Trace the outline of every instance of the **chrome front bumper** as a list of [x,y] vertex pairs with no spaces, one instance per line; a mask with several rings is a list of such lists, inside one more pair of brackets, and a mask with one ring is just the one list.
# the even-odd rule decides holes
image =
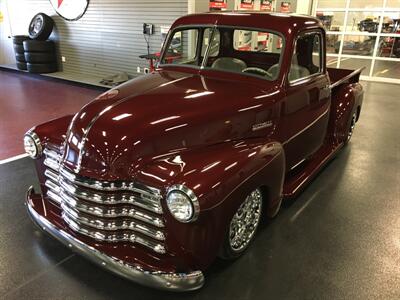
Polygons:
[[178,291],[189,291],[198,289],[202,287],[204,283],[204,274],[200,271],[196,271],[189,273],[171,273],[152,271],[147,271],[138,266],[129,265],[106,254],[88,245],[77,239],[65,231],[58,228],[38,213],[36,211],[29,200],[34,192],[33,187],[30,187],[27,193],[26,203],[29,215],[36,224],[44,231],[45,231],[75,252],[87,258],[96,264],[118,275],[142,285],[163,290]]

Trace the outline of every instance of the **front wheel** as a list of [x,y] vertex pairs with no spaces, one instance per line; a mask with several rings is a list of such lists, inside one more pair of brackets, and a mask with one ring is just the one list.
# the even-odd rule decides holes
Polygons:
[[233,259],[238,257],[246,250],[253,239],[256,231],[260,222],[262,210],[263,202],[262,194],[260,189],[256,189],[247,196],[245,200],[238,209],[231,220],[228,232],[225,237],[221,252],[219,256],[224,259]]

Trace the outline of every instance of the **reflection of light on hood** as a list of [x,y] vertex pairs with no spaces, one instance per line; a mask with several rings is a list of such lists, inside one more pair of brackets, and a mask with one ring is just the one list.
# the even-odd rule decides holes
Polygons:
[[132,116],[132,114],[124,113],[122,114],[112,118],[112,120],[118,121],[125,118]]
[[262,106],[262,104],[258,104],[258,105],[251,106],[240,109],[237,111],[241,112],[257,108]]
[[179,116],[171,116],[169,117],[164,118],[151,122],[150,124],[154,125],[160,123],[170,120],[176,119],[181,117]]
[[216,161],[218,162],[215,162],[203,168],[204,169],[200,172],[205,172],[212,168],[216,166],[220,163],[220,161]]
[[200,92],[189,95],[184,97],[185,99],[189,99],[196,98],[212,94],[214,94],[214,92],[210,91],[202,91],[204,92]]
[[236,164],[237,166],[237,162],[235,162],[231,164],[224,169],[226,171],[235,166]]
[[153,174],[144,172],[145,171],[141,171],[140,173],[146,176],[154,178],[162,182],[165,182],[166,180],[159,177]]
[[173,130],[178,128],[187,126],[189,124],[186,123],[184,124],[183,124],[172,127],[171,127],[164,130],[167,131]]

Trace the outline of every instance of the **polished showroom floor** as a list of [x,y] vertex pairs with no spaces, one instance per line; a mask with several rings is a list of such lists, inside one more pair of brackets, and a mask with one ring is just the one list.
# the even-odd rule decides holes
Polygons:
[[68,84],[55,80],[44,80],[39,77],[21,73],[6,71],[0,69],[0,161],[23,153],[23,149],[22,138],[24,133],[33,126],[64,115],[73,113],[104,90],[100,88],[89,88]]
[[377,83],[364,83],[366,92],[363,110],[352,141],[320,174],[296,200],[286,204],[274,221],[262,227],[248,252],[239,260],[229,263],[217,261],[206,274],[206,284],[200,291],[183,294],[172,294],[144,288],[106,272],[70,251],[59,243],[38,230],[29,219],[24,206],[24,192],[30,184],[35,183],[35,174],[32,161],[26,158],[0,165],[0,299],[210,299],[400,299],[400,104],[399,100],[400,86]]

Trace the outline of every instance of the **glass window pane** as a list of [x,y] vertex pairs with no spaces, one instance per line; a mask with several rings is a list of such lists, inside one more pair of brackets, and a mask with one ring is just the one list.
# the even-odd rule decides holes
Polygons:
[[[220,47],[220,34],[218,29],[216,29],[214,34],[212,43],[212,47],[210,48],[209,57],[214,57],[218,56]],[[201,56],[204,57],[205,52],[208,46],[212,30],[211,28],[206,28],[204,31],[203,41],[201,53]]]
[[346,27],[346,31],[359,31],[364,32],[377,33],[378,31],[379,24],[381,12],[351,12],[351,10],[348,14],[347,22]]
[[395,36],[397,37],[382,37],[380,38],[378,47],[377,56],[382,57],[395,57],[400,58],[400,37]]
[[258,31],[244,30],[234,30],[233,39],[233,48],[238,51],[253,52],[258,52],[281,53],[281,46],[282,42],[279,36],[271,33]]
[[340,42],[342,38],[342,35],[334,34],[327,34],[326,37],[326,47],[327,53],[336,53],[336,55],[339,51]]
[[345,8],[346,6],[346,0],[338,0],[334,1],[330,0],[318,0],[317,8]]
[[326,59],[326,63],[328,68],[336,68],[337,63],[338,59],[338,57],[331,56],[327,56]]
[[398,12],[385,12],[383,19],[382,30],[383,33],[400,33],[400,11]]
[[325,11],[323,12],[319,12],[317,11],[316,15],[318,19],[320,19],[323,24],[328,31],[339,31],[343,29],[344,23],[344,19],[345,13],[343,12],[329,12]]
[[342,54],[355,55],[372,56],[376,40],[376,37],[372,36],[356,35],[345,35],[344,40]]
[[340,65],[339,68],[354,70],[364,67],[365,67],[361,74],[367,76],[369,76],[371,65],[372,60],[370,59],[347,58],[343,57],[342,57],[340,61]]
[[186,65],[197,65],[197,53],[198,29],[183,29],[175,32],[170,40],[166,51],[166,55],[161,63],[175,64]]
[[372,76],[377,77],[385,77],[397,79],[400,79],[400,61],[386,61],[376,60],[375,63],[373,72]]
[[387,0],[387,2],[386,7],[395,8],[400,8],[400,0]]
[[[220,26],[218,29],[220,33],[221,40],[220,47],[220,54],[216,57],[212,57],[208,56],[208,60],[205,63],[205,67],[221,71],[239,73],[248,76],[256,76],[266,80],[275,80],[278,76],[280,72],[280,60],[283,49],[283,45],[282,38],[276,34],[270,32],[258,31],[259,30],[237,29],[233,30],[229,27]],[[211,50],[214,46],[215,38],[210,45]],[[312,47],[309,54],[312,54]]]
[[321,55],[321,51],[320,34],[316,33],[311,34],[306,34],[299,37],[296,41],[296,48],[291,61],[291,66],[289,74],[289,80],[294,81],[299,79],[304,78],[310,75],[318,73],[321,71],[321,65],[320,61]]
[[368,1],[362,0],[350,0],[350,8],[359,8],[363,9],[376,8],[382,8],[383,6],[383,0],[366,0]]

